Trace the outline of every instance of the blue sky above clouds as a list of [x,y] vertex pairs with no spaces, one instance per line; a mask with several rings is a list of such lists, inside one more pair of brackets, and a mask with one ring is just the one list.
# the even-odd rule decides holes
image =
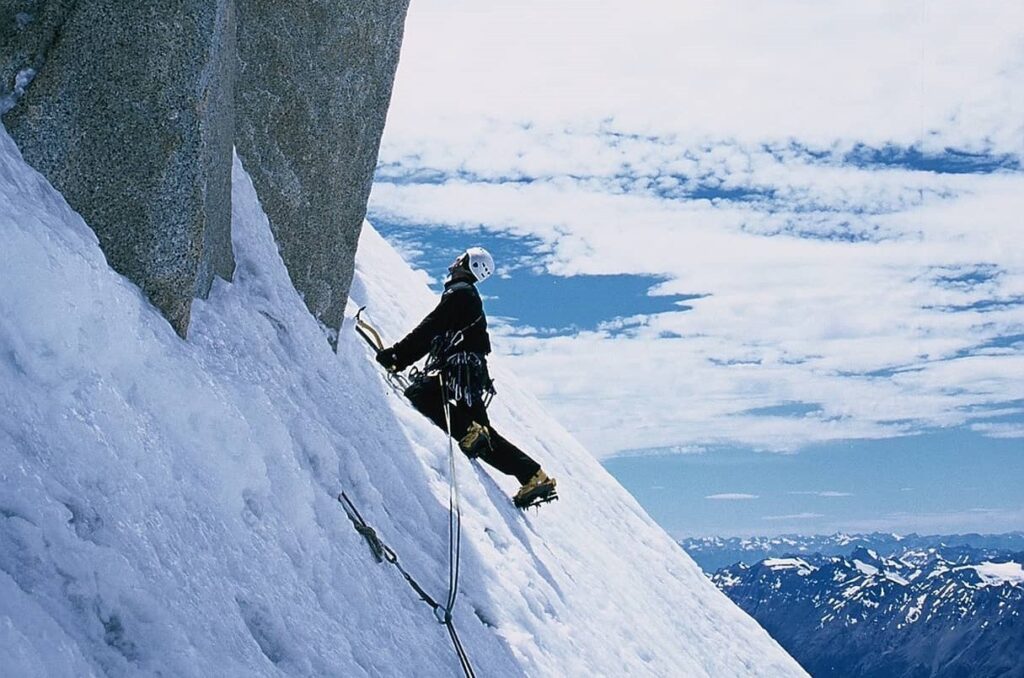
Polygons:
[[[990,459],[1010,448],[1024,452],[1024,11],[1017,3],[765,3],[577,2],[498,3],[425,0],[412,6],[369,216],[412,262],[436,277],[464,245],[478,242],[494,250],[502,276],[483,288],[490,313],[504,319],[496,345],[504,361],[599,457],[635,456],[639,477],[672,450],[715,460],[729,450],[790,457],[798,470],[835,448],[829,462],[855,476],[859,457],[892,453],[893,473],[909,470],[907,440],[935,451],[936,469],[952,469],[954,458]],[[909,517],[905,496],[873,497],[878,514],[844,517],[817,507],[818,495],[782,493],[778,479],[766,473],[760,488],[719,487],[697,498],[719,511],[737,501],[704,499],[710,495],[753,494],[743,509],[757,511],[769,495],[786,498],[770,515],[799,515],[806,532],[891,514]],[[1020,512],[1024,504],[1005,476],[1000,489],[945,498],[950,512],[962,504],[973,530],[997,523],[978,507]],[[681,508],[703,491],[681,482],[674,490]],[[623,478],[643,502],[665,494]],[[784,521],[747,520],[753,531],[778,531]],[[919,513],[943,513],[922,503]]]

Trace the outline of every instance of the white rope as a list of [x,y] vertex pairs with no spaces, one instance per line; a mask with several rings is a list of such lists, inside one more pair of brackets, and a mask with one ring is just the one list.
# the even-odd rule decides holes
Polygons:
[[440,377],[441,393],[445,415],[446,430],[448,435],[449,461],[449,592],[445,609],[446,615],[450,618],[455,604],[458,592],[461,546],[461,510],[459,498],[457,479],[457,470],[454,440],[451,429],[451,422],[450,405],[448,400],[445,380],[443,374]]

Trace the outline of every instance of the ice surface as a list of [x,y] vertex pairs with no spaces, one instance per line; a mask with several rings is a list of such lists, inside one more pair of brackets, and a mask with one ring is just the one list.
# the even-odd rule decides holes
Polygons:
[[[196,300],[189,342],[181,341],[137,288],[109,269],[92,232],[43,178],[25,165],[9,137],[0,127],[0,668],[16,676],[156,675],[173,676],[453,676],[460,672],[444,630],[391,567],[375,563],[334,498],[342,488],[435,598],[446,594],[447,517],[446,440],[385,386],[367,349],[346,326],[336,356],[290,284],[250,181],[236,160],[233,187],[233,241],[238,265],[233,283],[216,282],[208,300]],[[492,408],[496,425],[532,452],[559,481],[561,501],[524,515],[509,503],[514,481],[459,457],[464,512],[463,581],[454,618],[480,676],[678,676],[803,675],[799,667],[753,621],[727,600],[622,488],[503,369],[494,360],[499,396]],[[353,295],[392,341],[434,303],[424,283],[369,226],[361,241]]]
[[985,562],[973,567],[985,584],[998,586],[1003,584],[1008,583],[1014,586],[1020,585],[1024,585],[1024,568],[1020,563],[1012,562],[999,563]]
[[872,576],[878,574],[879,570],[876,566],[865,563],[857,559],[854,559],[854,564],[857,570],[863,574],[868,576]]
[[817,568],[811,565],[801,558],[769,558],[764,560],[764,565],[770,569],[783,570],[795,569],[799,575],[805,576],[815,571]]

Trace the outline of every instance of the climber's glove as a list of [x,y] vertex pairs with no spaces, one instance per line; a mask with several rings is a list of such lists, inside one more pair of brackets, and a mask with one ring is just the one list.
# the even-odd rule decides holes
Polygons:
[[377,352],[376,357],[377,362],[390,372],[398,371],[398,358],[395,350],[393,347],[383,349]]

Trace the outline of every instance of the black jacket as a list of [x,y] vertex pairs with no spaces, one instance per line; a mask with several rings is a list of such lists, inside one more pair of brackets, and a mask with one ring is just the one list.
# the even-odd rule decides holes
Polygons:
[[395,352],[397,369],[403,369],[420,359],[429,352],[435,338],[453,335],[461,330],[463,338],[455,350],[485,355],[491,352],[491,348],[482,301],[475,286],[467,276],[457,276],[445,284],[445,289],[436,308],[421,321],[419,325],[393,347]]

